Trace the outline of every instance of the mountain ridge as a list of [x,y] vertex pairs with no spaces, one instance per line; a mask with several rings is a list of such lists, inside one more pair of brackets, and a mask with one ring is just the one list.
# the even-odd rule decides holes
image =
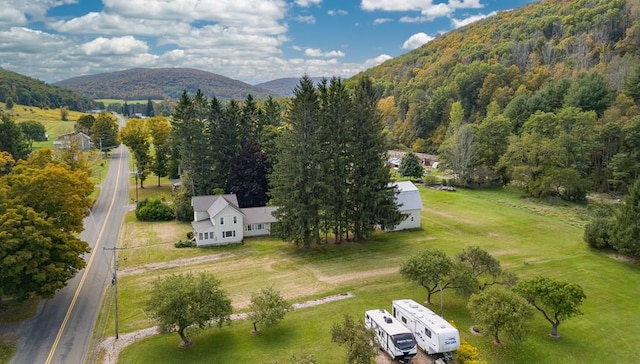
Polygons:
[[278,97],[274,92],[217,74],[192,68],[182,67],[174,68],[134,68],[125,70],[74,77],[53,83],[54,86],[64,87],[93,99],[115,99],[132,100],[155,99],[179,99],[182,93],[194,94],[198,89],[207,97],[215,97],[222,100],[233,99],[243,99],[250,94],[255,98]]

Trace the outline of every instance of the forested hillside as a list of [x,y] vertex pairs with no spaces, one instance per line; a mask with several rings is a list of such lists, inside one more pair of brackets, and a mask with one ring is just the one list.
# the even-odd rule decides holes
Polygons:
[[68,88],[93,99],[148,100],[179,99],[184,90],[191,95],[195,94],[197,90],[201,90],[206,97],[215,97],[221,100],[235,99],[242,100],[249,94],[258,99],[276,95],[264,89],[247,84],[243,82],[205,71],[187,68],[162,68],[156,69],[136,68],[128,70],[76,77],[54,83],[56,85]]
[[86,111],[95,107],[94,102],[87,98],[63,88],[48,85],[42,81],[0,68],[0,101],[9,104],[15,103],[20,105],[35,106],[42,108],[58,108],[64,106],[72,110],[81,111]]
[[640,0],[564,0],[536,2],[515,10],[501,13],[444,35],[413,51],[365,72],[372,79],[383,96],[380,106],[394,141],[421,152],[437,152],[453,170],[459,183],[476,185],[514,183],[536,196],[553,194],[572,199],[581,199],[591,190],[625,190],[640,174],[640,118],[637,113],[640,100]]

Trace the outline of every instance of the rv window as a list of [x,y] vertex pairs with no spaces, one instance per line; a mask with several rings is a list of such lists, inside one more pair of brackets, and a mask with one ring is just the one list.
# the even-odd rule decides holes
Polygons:
[[430,339],[431,337],[431,332],[430,330],[425,328],[425,333]]
[[403,316],[401,316],[401,318],[402,322],[406,324],[407,322],[406,318]]

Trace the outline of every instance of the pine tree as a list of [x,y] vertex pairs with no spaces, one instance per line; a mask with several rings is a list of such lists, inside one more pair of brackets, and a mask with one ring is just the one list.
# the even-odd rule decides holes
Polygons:
[[353,106],[350,118],[350,125],[348,134],[351,138],[348,152],[350,159],[351,170],[347,181],[348,185],[347,209],[350,213],[349,219],[352,225],[353,239],[358,240],[368,237],[378,225],[384,228],[396,226],[404,218],[399,212],[395,202],[396,189],[390,186],[390,173],[389,168],[385,162],[387,158],[383,134],[383,124],[377,106],[378,97],[369,78],[361,78],[357,81],[352,102]]
[[318,117],[320,111],[317,94],[312,80],[308,77],[304,76],[294,90],[294,96],[290,104],[286,119],[286,129],[281,139],[279,156],[270,180],[272,187],[272,203],[279,208],[273,213],[279,222],[275,231],[285,240],[294,242],[297,246],[301,244],[306,248],[310,247],[314,240],[318,240],[319,204],[318,200],[322,197],[316,194],[321,172],[317,162],[320,148],[318,136]]

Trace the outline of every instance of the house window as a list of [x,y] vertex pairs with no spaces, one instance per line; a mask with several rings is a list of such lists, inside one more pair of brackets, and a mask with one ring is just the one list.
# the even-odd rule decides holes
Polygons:
[[204,234],[204,239],[209,239],[209,234],[210,233],[206,232]]
[[403,316],[401,318],[402,322],[406,324],[407,322],[406,318]]
[[412,216],[410,221],[413,222],[414,221],[414,217]]
[[204,239],[203,238],[203,234],[202,233],[198,233],[199,239],[200,240]]
[[220,217],[220,225],[223,225],[224,223],[224,217]]
[[262,230],[263,228],[263,224],[257,224],[257,230]]
[[250,224],[246,226],[246,231],[250,231],[252,230],[252,226],[254,226]]
[[224,231],[223,234],[223,238],[228,238],[237,236],[236,235],[235,230],[231,231]]
[[233,223],[236,224],[237,222],[237,218],[235,215],[233,218]]

